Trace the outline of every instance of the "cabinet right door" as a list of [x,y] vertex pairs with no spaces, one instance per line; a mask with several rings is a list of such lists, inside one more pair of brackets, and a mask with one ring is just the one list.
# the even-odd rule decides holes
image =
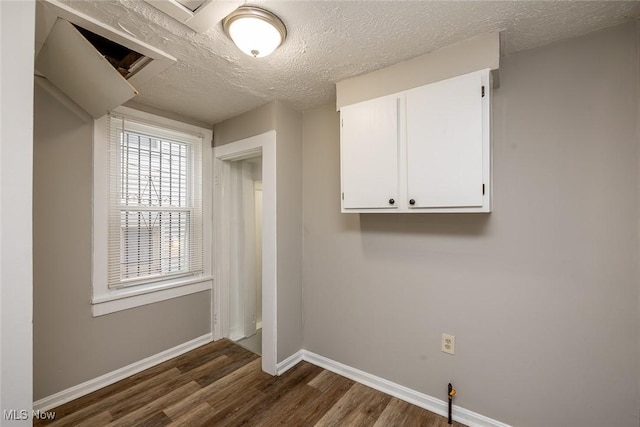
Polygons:
[[483,206],[484,193],[483,180],[483,103],[484,92],[481,71],[427,85],[407,92],[406,104],[407,148],[407,171],[409,208],[477,208]]

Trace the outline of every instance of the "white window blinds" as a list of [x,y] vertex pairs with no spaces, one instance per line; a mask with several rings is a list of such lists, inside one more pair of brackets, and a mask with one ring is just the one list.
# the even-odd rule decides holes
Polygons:
[[202,180],[202,138],[200,137],[142,122],[121,115],[111,114],[108,118],[109,159],[110,184],[109,189],[108,284],[111,288],[135,285],[202,273],[203,267]]

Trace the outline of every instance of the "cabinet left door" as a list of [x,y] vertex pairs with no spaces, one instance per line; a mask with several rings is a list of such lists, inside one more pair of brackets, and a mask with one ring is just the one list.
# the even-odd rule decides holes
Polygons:
[[364,211],[371,209],[397,209],[398,203],[398,166],[399,132],[398,125],[399,97],[384,97],[347,106],[341,108],[341,168],[342,208],[343,212]]

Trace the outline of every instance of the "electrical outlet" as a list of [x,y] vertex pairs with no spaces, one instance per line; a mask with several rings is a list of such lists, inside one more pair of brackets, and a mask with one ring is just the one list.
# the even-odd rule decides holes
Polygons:
[[441,350],[446,353],[454,355],[455,353],[455,336],[443,333],[442,336]]

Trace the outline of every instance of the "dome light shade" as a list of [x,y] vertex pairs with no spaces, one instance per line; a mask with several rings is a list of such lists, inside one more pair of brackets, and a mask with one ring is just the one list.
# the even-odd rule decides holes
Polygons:
[[241,51],[252,57],[264,57],[269,55],[283,42],[286,37],[286,28],[280,19],[272,13],[266,10],[250,6],[242,6],[234,11],[223,20],[223,27],[225,32]]

